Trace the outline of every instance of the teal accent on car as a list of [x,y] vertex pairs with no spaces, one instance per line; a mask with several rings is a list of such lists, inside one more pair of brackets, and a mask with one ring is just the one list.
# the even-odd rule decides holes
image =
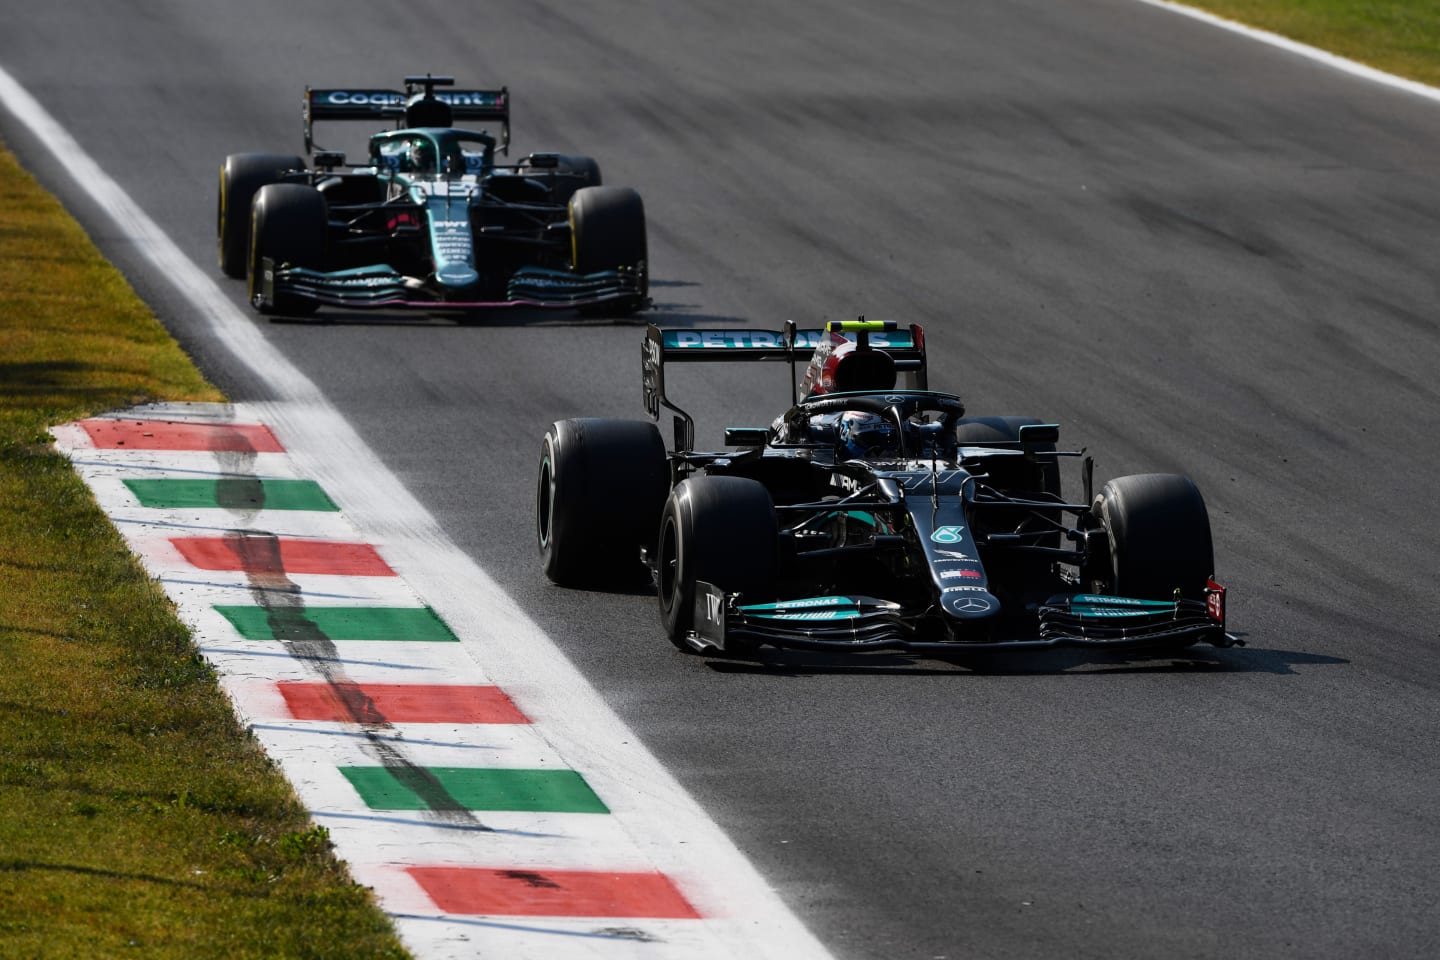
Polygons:
[[[780,332],[753,330],[662,330],[664,349],[698,349],[737,350],[774,349],[784,346]],[[915,345],[913,335],[909,331],[871,332],[868,340],[874,348],[912,349]],[[813,349],[825,334],[823,330],[797,330],[795,348],[805,350]]]
[[1175,602],[1097,595],[1082,595],[1072,597],[1070,604],[1070,613],[1083,617],[1106,618],[1142,617],[1175,610]]
[[774,603],[743,605],[739,608],[745,615],[768,619],[799,620],[809,621],[853,619],[862,616],[856,599],[842,596],[827,596],[825,597],[805,598]]

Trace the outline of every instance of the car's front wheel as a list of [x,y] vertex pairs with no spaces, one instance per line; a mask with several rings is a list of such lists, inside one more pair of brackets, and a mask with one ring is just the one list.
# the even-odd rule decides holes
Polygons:
[[1145,474],[1117,478],[1105,484],[1091,508],[1102,526],[1108,556],[1094,557],[1086,567],[1086,578],[1095,591],[1142,599],[1170,600],[1177,594],[1191,600],[1205,600],[1206,585],[1214,570],[1212,538],[1206,507],[1197,486],[1186,476],[1167,474]]
[[277,267],[282,264],[320,270],[326,269],[328,233],[328,211],[326,198],[316,189],[305,184],[267,184],[257,191],[251,209],[251,241],[248,268],[249,295],[252,304],[263,313],[300,315],[312,313],[319,305],[313,298],[278,292],[269,303],[261,297],[264,259],[269,257]]
[[763,484],[743,477],[699,476],[685,480],[673,489],[662,514],[656,555],[658,596],[662,622],[670,641],[683,650],[690,650],[685,638],[693,630],[697,581],[706,581],[726,593],[740,592],[748,603],[773,599],[778,575],[778,527],[772,498]]
[[[581,187],[569,200],[569,218],[572,247],[572,270],[579,275],[609,270],[641,268],[647,262],[648,246],[644,205],[638,193],[627,187]],[[642,272],[640,288],[631,302],[620,306],[622,312],[632,312],[644,306],[648,292],[648,284]]]

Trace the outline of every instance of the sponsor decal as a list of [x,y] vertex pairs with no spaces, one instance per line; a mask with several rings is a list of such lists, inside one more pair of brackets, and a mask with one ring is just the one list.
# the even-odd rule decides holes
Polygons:
[[836,473],[831,475],[830,481],[830,485],[850,493],[857,492],[861,484],[855,478],[845,475]]
[[765,331],[748,331],[736,330],[714,331],[678,331],[670,330],[664,332],[665,347],[677,349],[719,349],[780,347],[782,344],[779,335]]
[[959,551],[945,550],[936,550],[935,554],[937,562],[972,563],[978,563],[977,559]]
[[922,490],[937,486],[944,492],[954,492],[954,488],[970,475],[964,471],[951,469],[934,471],[927,468],[895,477],[906,490]]
[[[746,330],[665,330],[663,334],[665,348],[670,349],[747,349],[778,348],[783,346],[781,335],[774,331]],[[877,348],[911,348],[915,345],[908,331],[891,333],[870,333],[870,343]],[[795,345],[797,349],[813,349],[824,341],[825,331],[798,331]]]
[[[399,106],[406,104],[407,96],[393,91],[354,91],[334,90],[325,92],[322,103],[338,106]],[[503,106],[503,98],[497,93],[478,91],[437,92],[435,98],[452,106],[495,107]]]
[[978,570],[966,569],[960,570],[950,570],[940,571],[939,575],[941,579],[949,579],[962,578],[977,579],[981,578],[981,574]]
[[1173,608],[1173,601],[1150,600],[1102,595],[1090,595],[1083,594],[1072,597],[1072,603],[1085,604],[1096,604],[1114,607],[1119,606],[1167,610]]
[[707,620],[716,624],[721,623],[721,615],[722,597],[714,593],[706,594],[705,601],[705,615]]
[[948,525],[937,527],[930,536],[931,541],[936,543],[949,544],[964,542],[963,532],[965,528],[959,525]]
[[991,610],[993,605],[989,598],[978,596],[970,596],[954,601],[947,606],[952,612],[969,613],[982,613]]
[[841,610],[831,610],[791,613],[780,612],[769,616],[773,619],[780,619],[796,621],[821,621],[858,618],[861,614],[857,609],[852,608]]
[[975,586],[950,586],[942,589],[942,594],[947,594],[957,592],[988,592],[987,587]]
[[431,230],[436,254],[445,261],[469,261],[472,249],[472,240],[468,220],[437,220],[432,213]]
[[340,106],[354,105],[361,106],[379,106],[400,105],[404,103],[405,98],[397,93],[385,91],[368,91],[350,92],[349,91],[328,91],[324,99],[324,103]]
[[853,605],[854,601],[850,598],[838,596],[809,598],[785,601],[781,603],[763,605],[768,608],[781,611],[791,609],[820,607],[840,605]]
[[1086,618],[1125,618],[1144,617],[1152,615],[1151,611],[1143,609],[1119,609],[1108,607],[1077,606],[1071,605],[1071,613]]
[[326,289],[364,289],[396,286],[402,278],[400,274],[381,270],[377,272],[368,268],[328,273],[297,267],[280,271],[280,276],[293,283],[303,284],[308,281],[323,283]]
[[1207,615],[1217,623],[1223,624],[1225,620],[1225,592],[1224,588],[1207,591],[1206,601]]

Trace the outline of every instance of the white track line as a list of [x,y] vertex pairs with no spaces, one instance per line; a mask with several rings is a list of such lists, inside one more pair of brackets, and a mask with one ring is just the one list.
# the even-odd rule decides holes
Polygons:
[[[700,926],[677,925],[675,945],[713,957],[794,960],[829,957],[828,952],[784,905],[744,856],[616,715],[549,638],[450,537],[370,449],[318,387],[262,336],[252,315],[230,302],[207,271],[196,265],[7,71],[0,67],[0,99],[147,258],[157,275],[166,278],[189,303],[210,337],[267,384],[278,399],[250,405],[274,429],[305,474],[317,480],[359,530],[461,638],[467,650],[542,730],[549,744],[603,797],[620,825],[659,870],[671,876],[707,920]],[[431,920],[398,916],[391,900],[391,913],[408,944],[422,957],[446,953],[446,937]],[[524,938],[523,922],[510,926],[461,919],[455,922],[499,936]],[[586,936],[575,935],[573,945],[554,949],[555,958],[590,954]],[[385,876],[359,876],[385,896]],[[637,943],[636,956],[654,954]],[[390,888],[403,898],[404,884]]]
[[1271,32],[1251,27],[1186,5],[1165,0],[1135,0],[1137,2],[1185,16],[1306,58],[1354,76],[1435,101],[1440,101],[1440,89],[1415,81],[1400,77]]

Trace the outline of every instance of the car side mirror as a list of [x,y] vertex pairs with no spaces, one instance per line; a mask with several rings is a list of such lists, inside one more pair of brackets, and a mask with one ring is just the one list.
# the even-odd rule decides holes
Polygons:
[[726,446],[737,447],[760,447],[765,445],[768,439],[769,433],[767,428],[759,427],[727,427],[724,431],[724,442]]

